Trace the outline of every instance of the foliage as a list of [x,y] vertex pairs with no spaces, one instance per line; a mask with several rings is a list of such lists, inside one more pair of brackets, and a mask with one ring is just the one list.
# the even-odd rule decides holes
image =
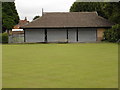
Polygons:
[[104,16],[105,16],[102,10],[102,7],[104,3],[96,2],[73,2],[75,3],[71,6],[70,11],[71,12],[86,12],[87,11],[88,12],[97,11],[99,15]]
[[3,12],[4,17],[3,15],[3,21],[2,19],[3,25],[2,23],[3,27],[5,27],[7,29],[12,29],[13,25],[15,25],[15,23],[12,16],[9,16],[4,13]]
[[36,16],[32,19],[34,20],[40,17],[41,16]]
[[96,11],[99,13],[97,14],[105,18],[109,19],[109,20],[114,22],[120,24],[120,2],[74,2],[70,9],[70,12],[77,12],[86,11],[90,12],[92,11]]
[[3,2],[2,5],[2,28],[4,33],[7,29],[8,30],[12,29],[14,25],[16,25],[19,21],[19,17],[17,11],[15,7],[15,3],[13,2]]
[[105,3],[103,8],[102,8],[105,15],[109,20],[118,24],[120,24],[120,2],[108,2],[110,3]]
[[1,42],[4,43],[8,43],[8,34],[6,33],[1,33],[0,36],[0,44]]
[[107,29],[104,33],[104,36],[105,40],[109,41],[110,42],[117,42],[120,38],[120,25],[118,24],[116,25],[114,25],[111,29]]
[[1,20],[2,12],[2,2],[0,0],[0,18]]

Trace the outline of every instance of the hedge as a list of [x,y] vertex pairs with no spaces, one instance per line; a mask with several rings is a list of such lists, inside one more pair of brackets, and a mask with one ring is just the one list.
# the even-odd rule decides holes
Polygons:
[[6,33],[1,33],[0,36],[0,44],[1,42],[4,43],[8,43],[8,34]]
[[116,25],[114,25],[111,29],[107,29],[104,33],[104,39],[105,41],[114,42],[118,42],[116,41],[120,40],[120,25],[118,24]]

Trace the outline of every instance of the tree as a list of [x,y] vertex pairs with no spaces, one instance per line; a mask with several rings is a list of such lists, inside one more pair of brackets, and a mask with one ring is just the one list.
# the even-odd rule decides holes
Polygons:
[[70,12],[80,12],[84,11],[82,12],[86,11],[90,12],[93,11],[97,11],[98,12],[98,16],[99,15],[110,20],[110,21],[114,22],[118,24],[120,24],[120,1],[118,2],[74,2],[70,9]]
[[17,11],[15,7],[15,3],[13,2],[3,2],[2,5],[2,32],[5,32],[7,30],[11,30],[15,24],[16,25],[19,21],[19,17]]
[[40,17],[41,16],[36,16],[32,19],[34,20]]
[[2,2],[0,2],[0,34],[2,31]]
[[97,11],[99,15],[105,17],[104,13],[103,12],[102,8],[104,4],[105,3],[97,2],[74,2],[70,9],[70,12],[87,12],[85,11],[90,12]]
[[0,19],[2,15],[2,2],[0,0]]
[[120,24],[120,1],[118,2],[113,2],[105,3],[104,8],[103,6],[103,11],[106,16],[109,20],[118,24]]

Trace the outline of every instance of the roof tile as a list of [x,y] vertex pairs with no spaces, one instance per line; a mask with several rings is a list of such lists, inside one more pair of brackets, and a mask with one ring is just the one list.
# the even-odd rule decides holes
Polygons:
[[99,16],[98,15],[96,12],[64,12],[60,13],[62,12],[57,13],[53,12],[55,13],[46,13],[41,17],[40,18],[33,21],[26,25],[25,25],[22,27],[20,28],[61,28],[65,27],[63,28],[74,27],[110,27],[115,23],[110,22],[106,19]]

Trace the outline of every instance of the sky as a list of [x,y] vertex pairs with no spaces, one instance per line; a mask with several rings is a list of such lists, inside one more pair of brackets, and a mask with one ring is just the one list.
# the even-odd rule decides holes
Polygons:
[[43,7],[43,11],[46,12],[69,12],[69,10],[72,5],[76,0],[15,0],[15,3],[17,11],[21,20],[24,20],[26,16],[28,20],[31,21],[32,21],[34,17],[39,15],[40,17],[42,14],[42,9]]

